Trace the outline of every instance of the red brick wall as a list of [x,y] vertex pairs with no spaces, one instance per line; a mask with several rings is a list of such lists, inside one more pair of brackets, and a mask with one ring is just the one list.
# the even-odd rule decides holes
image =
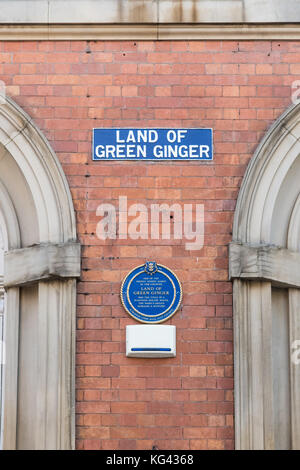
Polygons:
[[[260,140],[270,125],[291,102],[291,83],[300,77],[300,43],[282,42],[83,42],[0,42],[0,79],[6,81],[8,94],[27,111],[48,138],[62,164],[70,184],[77,216],[78,235],[83,246],[82,277],[78,285],[77,360],[77,448],[82,449],[151,449],[154,444],[161,449],[232,449],[234,444],[233,421],[232,288],[228,278],[227,246],[231,239],[233,213],[240,183],[247,164]],[[125,325],[136,323],[124,312],[119,299],[120,282],[128,271],[147,259],[155,260],[175,270],[183,285],[183,301],[181,309],[169,322],[177,326],[177,357],[163,360],[125,358]],[[92,127],[210,127],[214,129],[215,154],[213,164],[178,162],[168,164],[96,162],[91,161],[91,137]],[[109,240],[102,243],[95,235],[97,222],[96,209],[101,202],[117,203],[118,195],[127,195],[129,203],[142,202],[148,205],[154,202],[205,203],[205,247],[200,251],[185,251],[184,241]]]

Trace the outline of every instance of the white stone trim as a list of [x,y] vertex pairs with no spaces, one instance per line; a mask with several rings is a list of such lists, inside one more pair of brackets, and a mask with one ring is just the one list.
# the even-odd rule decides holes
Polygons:
[[237,278],[247,280],[264,280],[273,282],[277,286],[291,287],[300,288],[300,253],[279,247],[268,245],[251,246],[239,243],[231,243],[229,252],[230,254],[230,279]]
[[[300,104],[292,106],[275,122],[258,147],[248,167],[240,190],[235,213],[233,232],[233,242],[230,248],[230,275],[234,280],[233,292],[234,330],[235,398],[235,436],[237,449],[273,449],[276,444],[274,435],[281,431],[274,428],[275,407],[272,371],[272,284],[287,288],[289,327],[289,342],[291,347],[293,341],[300,338],[299,304],[300,300],[300,256],[299,252],[300,226],[299,163],[300,147]],[[300,368],[290,361],[289,383],[290,397],[290,421],[291,449],[300,449],[300,395],[299,391]],[[274,242],[278,237],[282,242],[282,246],[274,246]],[[290,359],[292,350],[284,351]],[[258,377],[258,381],[253,382],[253,377]]]
[[75,216],[68,184],[59,162],[45,138],[35,125],[29,116],[7,97],[6,103],[0,105],[0,141],[13,157],[20,168],[32,192],[38,216],[40,237],[40,243],[58,243],[76,240]]
[[300,5],[299,0],[289,0],[285,3],[281,0],[83,0],[1,0],[0,22],[9,23],[43,23],[47,24],[60,23],[109,23],[113,24],[132,23],[229,23],[256,22],[275,23],[279,22],[286,23],[300,20]]
[[271,337],[270,333],[271,321],[271,287],[269,282],[249,282],[234,280],[234,303],[235,359],[235,435],[236,449],[241,450],[249,449],[262,450],[274,449],[273,408],[273,398],[270,390],[272,381],[271,352]]
[[[16,449],[16,444],[18,383],[18,365],[19,343],[19,288],[8,289],[5,295],[5,324],[4,335],[6,347],[10,353],[6,355],[6,359],[3,392],[2,443],[3,449]],[[3,236],[4,236],[4,250],[16,249],[20,246],[21,240],[20,229],[12,201],[5,187],[0,180],[0,222]]]
[[[290,364],[291,390],[291,427],[292,449],[300,449],[300,404],[300,367],[291,361]],[[300,302],[300,289],[289,289],[289,308],[290,346],[292,347],[293,343],[300,340],[300,316],[299,312]]]
[[1,203],[0,208],[0,221],[2,228],[4,232],[3,235],[5,238],[5,250],[13,250],[19,248],[21,243],[20,236],[20,229],[14,208],[10,197],[6,189],[0,180],[0,199]]
[[[0,184],[0,198],[3,217],[5,221],[8,241],[8,253],[4,256],[9,264],[4,263],[4,277],[7,281],[7,320],[5,330],[6,347],[8,352],[5,369],[4,418],[4,434],[3,445],[4,449],[19,449],[18,415],[17,410],[21,408],[18,402],[19,393],[18,376],[19,316],[23,306],[19,302],[19,289],[12,286],[38,282],[37,316],[38,342],[37,348],[38,368],[36,391],[37,399],[34,403],[36,420],[33,415],[31,422],[22,423],[22,431],[32,436],[31,445],[33,449],[72,449],[75,445],[74,409],[75,337],[76,298],[76,279],[79,275],[80,257],[80,248],[76,239],[75,215],[71,196],[66,179],[59,162],[48,143],[27,114],[8,98],[0,107],[0,142],[14,162],[23,178],[24,188],[18,186],[18,192],[30,188],[30,205],[26,213],[32,215],[32,220],[37,220],[37,238],[33,247],[21,246],[24,235],[12,202],[14,194],[8,194]],[[27,289],[23,289],[23,301],[26,297]],[[19,264],[20,258],[24,263],[23,267]],[[24,199],[24,205],[29,203]]]
[[300,251],[300,240],[298,236],[300,232],[300,195],[299,195],[294,206],[290,221],[288,237],[288,249],[296,251]]
[[248,24],[244,23],[236,24],[188,24],[172,23],[170,24],[8,24],[0,24],[0,40],[5,41],[62,40],[70,40],[74,41],[83,40],[174,40],[290,40],[300,40],[300,30],[299,25],[295,23],[287,24]]
[[[291,431],[292,445],[294,449],[300,449],[300,385],[300,366],[295,364],[291,360],[290,365],[291,387],[291,415],[292,427]],[[300,289],[289,289],[289,322],[290,344],[292,348],[294,342],[300,340]],[[300,251],[300,240],[299,236],[300,230],[300,194],[295,203],[290,220],[289,229],[287,240],[288,249]],[[300,265],[298,265],[298,270],[300,271]]]
[[[290,107],[273,125],[269,130],[257,149],[248,166],[239,195],[236,208],[233,229],[233,241],[245,243],[249,243],[268,244],[271,230],[270,224],[271,223],[270,214],[267,218],[267,211],[272,209],[272,204],[274,204],[274,192],[279,191],[282,182],[289,169],[297,158],[299,154],[299,146],[300,130],[299,121],[300,105],[298,104]],[[266,222],[270,225],[266,228]]]
[[17,446],[17,419],[18,397],[18,384],[19,342],[19,310],[20,306],[19,299],[19,288],[12,288],[7,291],[6,296],[5,319],[5,329],[4,333],[6,349],[6,358],[4,380],[4,404],[3,408],[4,412],[3,419],[3,450],[15,450]]
[[64,244],[44,244],[16,250],[11,250],[5,254],[5,265],[4,286],[7,288],[11,287],[24,286],[40,280],[52,280],[56,278],[60,279],[69,278],[75,278],[80,276],[80,244],[76,243],[66,243]]
[[[75,378],[71,372],[75,364],[75,355],[70,356],[70,352],[75,346],[75,317],[73,313],[76,307],[76,298],[73,294],[76,289],[76,279],[63,282],[55,281],[39,283],[39,311],[38,326],[39,348],[38,367],[41,372],[38,377],[37,390],[37,415],[38,419],[36,427],[36,449],[74,449],[75,435]],[[60,307],[54,316],[53,305],[59,305]]]

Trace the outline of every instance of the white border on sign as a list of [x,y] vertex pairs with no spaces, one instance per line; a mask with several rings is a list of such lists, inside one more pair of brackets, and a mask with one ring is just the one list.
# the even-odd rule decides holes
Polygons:
[[[148,162],[153,163],[151,162],[163,163],[177,161],[199,163],[199,162],[208,164],[214,161],[214,137],[213,128],[201,128],[197,127],[193,128],[186,128],[180,127],[176,128],[162,127],[141,127],[143,128],[137,127],[117,127],[113,128],[109,127],[105,128],[105,127],[101,128],[97,127],[98,128],[92,128],[92,161],[98,161],[96,162],[105,161],[121,163],[120,162],[130,161],[134,162],[141,161],[145,163]],[[168,129],[181,130],[211,130],[212,148],[212,158],[209,160],[193,160],[185,158],[181,158],[180,160],[172,159],[147,159],[143,160],[133,159],[116,160],[104,159],[94,159],[94,131],[97,130],[106,130],[104,129],[111,130],[125,129],[140,130],[164,130]]]

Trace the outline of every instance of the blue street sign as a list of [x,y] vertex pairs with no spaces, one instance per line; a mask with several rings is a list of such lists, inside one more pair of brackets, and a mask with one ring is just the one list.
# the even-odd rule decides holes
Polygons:
[[135,319],[143,323],[160,323],[167,320],[175,314],[180,305],[182,297],[182,289],[179,281],[176,275],[168,268],[153,261],[150,261],[132,270],[125,278],[122,284],[120,293],[122,303],[126,311]]
[[212,129],[123,129],[108,129],[93,129],[93,161],[104,161],[108,160],[117,161],[143,161],[147,160],[156,161],[211,161],[213,158],[213,136]]

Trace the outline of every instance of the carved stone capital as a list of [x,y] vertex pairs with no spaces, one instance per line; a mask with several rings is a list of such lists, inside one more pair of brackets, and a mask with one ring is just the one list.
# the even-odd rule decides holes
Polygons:
[[4,285],[7,288],[28,285],[41,280],[50,280],[57,279],[76,278],[80,276],[80,244],[72,242],[63,244],[41,244],[30,247],[20,249],[12,250],[6,253],[4,260],[5,266]]
[[229,256],[230,260],[230,272],[229,274],[231,279],[236,279],[258,281],[270,281],[275,285],[286,287],[291,287],[300,288],[300,253],[272,245],[254,245],[238,243],[234,242],[230,244]]

